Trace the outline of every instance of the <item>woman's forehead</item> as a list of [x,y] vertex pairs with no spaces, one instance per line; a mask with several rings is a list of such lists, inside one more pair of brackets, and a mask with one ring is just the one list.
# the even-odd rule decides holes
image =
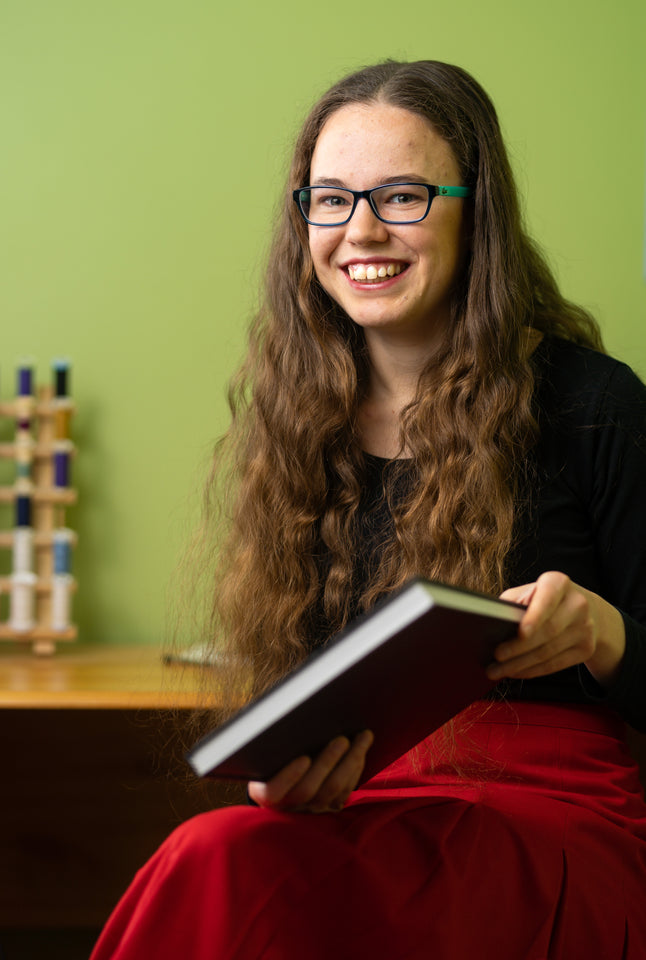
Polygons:
[[325,123],[316,142],[311,161],[310,182],[342,182],[360,179],[369,181],[367,186],[397,177],[403,179],[426,179],[435,183],[454,182],[458,172],[458,166],[451,147],[424,117],[399,107],[379,102],[367,104],[348,104],[333,113]]

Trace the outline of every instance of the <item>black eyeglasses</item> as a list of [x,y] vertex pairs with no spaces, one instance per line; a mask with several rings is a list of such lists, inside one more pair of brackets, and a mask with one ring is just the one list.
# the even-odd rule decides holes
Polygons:
[[348,223],[354,213],[360,199],[365,198],[377,218],[383,222],[397,224],[409,224],[421,221],[427,216],[434,196],[469,198],[473,192],[471,188],[460,186],[442,186],[423,183],[393,183],[377,186],[368,190],[358,191],[330,186],[309,186],[293,190],[293,198],[307,223],[318,226],[338,226]]

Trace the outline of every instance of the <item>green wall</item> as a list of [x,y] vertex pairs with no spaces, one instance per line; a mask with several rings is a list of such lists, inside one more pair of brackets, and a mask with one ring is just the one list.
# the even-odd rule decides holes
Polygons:
[[52,356],[68,355],[73,361],[73,392],[78,408],[73,435],[80,449],[73,477],[81,496],[69,519],[81,537],[74,564],[80,584],[75,611],[83,639],[93,642],[158,642],[163,635],[164,597],[214,439],[226,424],[225,384],[240,355],[292,136],[311,101],[339,75],[364,63],[388,57],[445,59],[463,65],[482,81],[499,108],[533,232],[547,248],[567,294],[597,312],[611,350],[646,375],[646,284],[644,278],[644,203],[646,78],[643,47],[646,19],[643,0],[525,4],[501,0],[464,0],[459,6],[411,0],[403,7],[377,0],[366,6],[332,0],[323,6],[182,0],[0,0],[0,306],[3,334],[0,355],[0,392],[5,400],[13,391],[15,361],[33,355],[45,380]]

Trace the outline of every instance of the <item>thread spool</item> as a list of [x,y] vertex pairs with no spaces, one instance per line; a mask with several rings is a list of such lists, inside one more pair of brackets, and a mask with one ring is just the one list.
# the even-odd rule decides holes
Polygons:
[[70,465],[72,445],[69,441],[60,440],[55,443],[53,456],[54,466],[54,486],[59,487],[68,487],[70,482]]
[[34,573],[26,572],[12,574],[11,579],[10,606],[10,618],[9,622],[12,629],[17,632],[27,632],[33,629],[35,625],[34,613],[35,599],[35,593],[37,578]]
[[29,493],[18,491],[15,500],[15,527],[31,527],[32,498]]
[[72,409],[72,402],[70,398],[66,397],[61,397],[52,399],[54,418],[54,439],[60,441],[68,439],[70,435],[70,425]]
[[54,417],[54,436],[56,440],[67,440],[70,435],[70,422],[73,403],[69,395],[70,366],[69,361],[62,359],[57,359],[52,362],[54,396],[52,402]]
[[71,571],[72,547],[74,535],[70,529],[63,528],[54,531],[52,536],[53,548],[53,569],[55,575],[69,574]]
[[70,626],[71,597],[73,581],[73,577],[67,573],[53,575],[51,582],[52,587],[51,596],[51,628],[55,631],[66,631]]
[[26,363],[19,366],[17,370],[17,375],[16,394],[22,397],[33,396],[32,381],[33,371],[31,365]]
[[32,505],[31,490],[31,485],[28,481],[20,480],[16,485],[15,512],[15,527],[13,537],[13,573],[18,574],[33,572],[33,530],[31,524]]
[[34,533],[30,527],[26,526],[16,527],[13,533],[13,543],[12,566],[13,574],[24,573],[29,573],[33,572],[33,555]]
[[16,474],[19,481],[28,481],[31,476],[31,472],[34,456],[34,449],[35,445],[30,433],[17,432],[16,436],[15,451],[15,456]]
[[65,398],[69,396],[69,382],[70,364],[68,360],[64,359],[55,359],[52,364],[54,398]]

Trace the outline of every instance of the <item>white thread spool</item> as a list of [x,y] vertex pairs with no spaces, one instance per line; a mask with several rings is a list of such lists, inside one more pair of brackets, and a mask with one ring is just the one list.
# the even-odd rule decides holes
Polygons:
[[70,619],[71,597],[73,578],[70,574],[56,574],[52,577],[51,608],[51,626],[54,631],[66,631],[70,626]]
[[17,574],[33,572],[33,541],[34,543],[33,529],[29,527],[16,527],[13,532],[13,573]]
[[27,632],[33,629],[35,625],[34,615],[35,593],[37,578],[34,573],[26,572],[21,572],[12,574],[11,581],[10,608],[10,627],[17,632]]

